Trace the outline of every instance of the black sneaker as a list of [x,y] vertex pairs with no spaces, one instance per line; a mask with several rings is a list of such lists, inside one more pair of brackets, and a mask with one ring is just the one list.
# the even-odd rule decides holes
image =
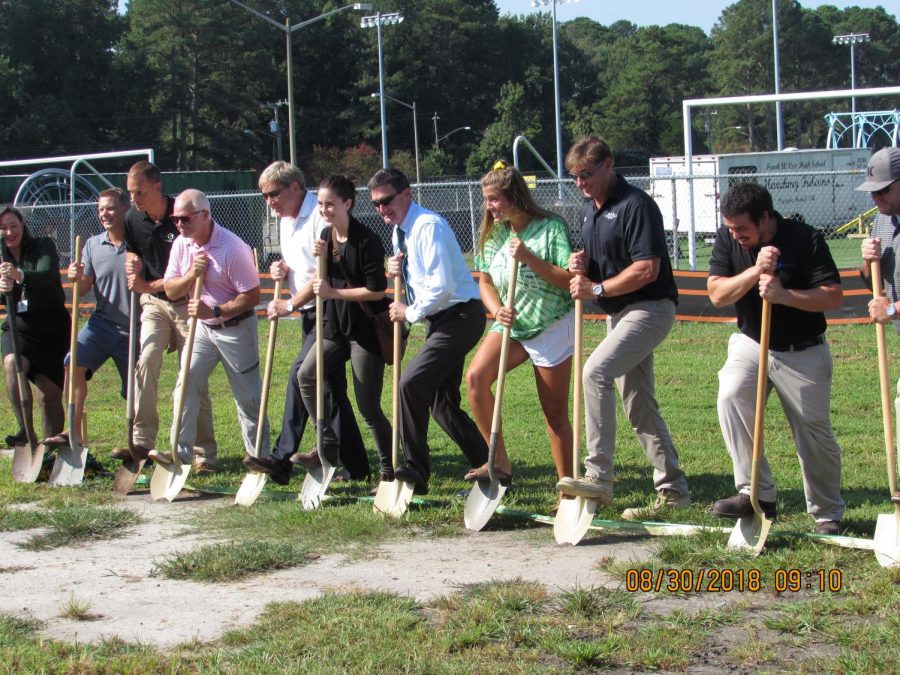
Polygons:
[[27,436],[24,430],[20,429],[16,434],[12,435],[6,435],[5,438],[6,448],[12,448],[19,444],[23,444],[27,442]]
[[106,469],[99,460],[90,453],[88,453],[86,462],[84,475],[86,478],[97,477],[108,477],[112,475],[111,472]]
[[[716,516],[736,519],[753,516],[754,512],[751,501],[750,496],[744,493],[740,493],[732,497],[719,500],[714,503],[711,512]],[[774,520],[777,516],[777,512],[776,503],[760,500],[759,503],[761,508],[767,519]]]
[[255,457],[247,455],[242,461],[243,464],[249,471],[267,474],[276,484],[285,485],[289,484],[293,467],[292,463],[288,460],[278,460],[274,459],[270,456],[262,457]]
[[842,522],[839,520],[824,520],[816,523],[814,532],[817,534],[828,535],[840,535],[843,528]]

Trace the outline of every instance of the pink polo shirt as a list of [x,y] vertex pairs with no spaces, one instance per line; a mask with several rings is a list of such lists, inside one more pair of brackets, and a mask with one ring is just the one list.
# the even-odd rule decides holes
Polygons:
[[[229,301],[239,294],[250,291],[260,286],[258,273],[255,266],[251,248],[235,234],[214,221],[211,237],[205,245],[199,246],[192,240],[179,235],[173,243],[164,279],[168,280],[185,276],[192,268],[194,259],[200,251],[208,256],[208,264],[201,292],[201,302],[211,308]],[[230,319],[232,315],[224,315],[220,318],[203,320],[207,325],[216,325]]]

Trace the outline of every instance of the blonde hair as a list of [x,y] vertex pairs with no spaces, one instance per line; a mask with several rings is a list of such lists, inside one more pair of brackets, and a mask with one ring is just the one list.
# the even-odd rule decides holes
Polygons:
[[[517,209],[534,218],[558,217],[557,215],[540,207],[536,202],[521,173],[514,167],[509,166],[502,159],[494,164],[492,169],[481,178],[481,188],[490,188],[496,190],[511,201]],[[485,243],[491,237],[497,225],[485,202],[477,245],[478,252],[483,253]]]

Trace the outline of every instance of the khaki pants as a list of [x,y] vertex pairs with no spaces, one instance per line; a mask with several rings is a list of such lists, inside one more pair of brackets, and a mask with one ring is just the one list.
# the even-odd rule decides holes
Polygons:
[[[832,361],[828,344],[823,344],[796,352],[769,352],[769,373],[766,399],[774,388],[779,398],[794,438],[803,476],[807,511],[818,520],[841,520],[845,504],[840,494],[841,466],[841,451],[832,431],[830,416]],[[760,344],[740,332],[729,337],[727,361],[719,372],[718,413],[723,436],[733,462],[735,485],[739,491],[749,494],[759,352]],[[764,453],[760,460],[759,483],[759,498],[764,501],[776,502],[776,489]]]
[[677,451],[655,398],[653,351],[668,335],[674,323],[675,307],[671,300],[637,301],[607,319],[608,334],[587,360],[583,372],[587,444],[586,475],[612,481],[616,431],[616,403],[615,386],[619,389],[625,414],[653,468],[654,488],[688,493],[687,482],[679,464]]
[[[141,318],[140,355],[136,367],[134,443],[149,449],[155,448],[159,429],[159,420],[157,408],[158,398],[158,385],[164,354],[177,348],[180,352],[186,341],[188,331],[187,302],[175,304],[146,293],[141,295],[140,302],[142,309]],[[212,423],[212,412],[207,385],[205,381],[199,395],[199,411],[194,452],[200,460],[210,464],[215,464],[217,452]]]

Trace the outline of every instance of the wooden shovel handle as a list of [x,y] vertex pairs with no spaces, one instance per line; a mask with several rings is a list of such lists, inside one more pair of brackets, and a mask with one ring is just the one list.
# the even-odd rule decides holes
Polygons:
[[[254,445],[256,456],[259,457],[262,441],[267,411],[277,333],[278,316],[270,318],[270,325],[265,363],[264,367],[259,411],[257,423],[257,431]],[[274,299],[278,300],[282,293],[283,280],[279,279],[275,281]]]
[[754,504],[754,509],[758,504],[759,464],[761,460],[764,430],[764,423],[767,385],[768,381],[768,351],[770,339],[771,319],[771,306],[767,299],[762,299],[762,319],[761,323],[758,371],[754,425],[750,488],[751,492],[751,500]]
[[[883,429],[890,491],[892,496],[897,490],[897,476],[894,452],[894,430],[893,417],[890,404],[890,392],[885,325],[875,322],[878,357],[879,376]],[[873,298],[884,296],[881,274],[880,261],[871,261],[870,267],[873,290]]]
[[572,471],[574,480],[579,477],[580,450],[581,435],[582,379],[583,357],[583,300],[575,299],[574,336],[574,362],[573,366],[574,380],[572,424],[573,434],[573,443],[572,447],[573,463]]

